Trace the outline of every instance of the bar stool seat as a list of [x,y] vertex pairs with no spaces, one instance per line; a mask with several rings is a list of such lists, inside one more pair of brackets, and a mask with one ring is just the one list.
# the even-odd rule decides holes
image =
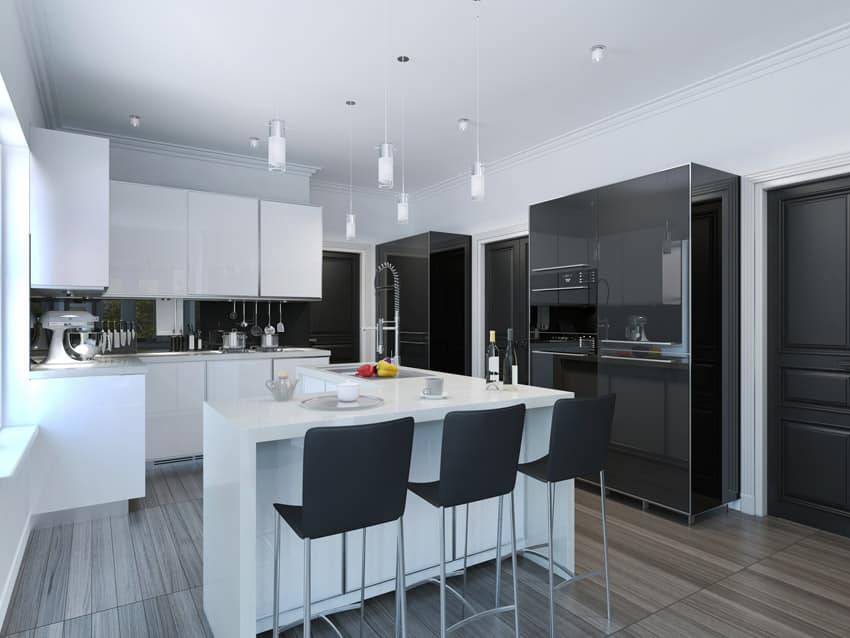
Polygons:
[[[281,519],[285,522],[304,543],[304,593],[303,638],[311,638],[311,540],[362,530],[361,580],[360,593],[360,636],[363,632],[365,600],[366,528],[394,521],[398,523],[396,554],[396,633],[406,636],[406,612],[404,572],[404,544],[403,521],[412,451],[414,424],[412,416],[393,421],[353,426],[316,427],[307,432],[304,440],[302,505],[274,503],[275,525],[273,616],[273,638],[279,637],[280,569]],[[320,616],[340,638],[342,634],[325,613]]]
[[546,456],[531,462],[519,464],[518,469],[521,473],[536,479],[542,482],[547,482],[547,475],[549,463],[549,455],[547,454]]
[[408,489],[435,507],[440,507],[439,486],[440,484],[438,480],[433,482],[423,483],[408,483]]

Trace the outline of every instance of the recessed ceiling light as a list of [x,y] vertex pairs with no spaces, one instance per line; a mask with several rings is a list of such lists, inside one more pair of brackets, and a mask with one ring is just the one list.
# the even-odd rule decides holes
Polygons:
[[140,128],[141,118],[141,117],[137,115],[133,114],[130,115],[129,116],[129,122],[132,128]]
[[259,144],[259,137],[255,137],[251,136],[253,137],[249,137],[249,144],[252,149],[254,149],[258,148]]
[[469,118],[463,117],[457,120],[457,127],[460,132],[464,132],[468,129],[470,122]]
[[601,44],[597,44],[590,47],[591,60],[595,63],[600,62],[605,56],[607,51],[607,47]]
[[356,101],[349,99],[350,100],[346,100],[345,104],[348,106],[352,106],[356,105]]
[[401,63],[406,63],[410,61],[409,57],[405,55],[401,55],[397,57],[397,61]]

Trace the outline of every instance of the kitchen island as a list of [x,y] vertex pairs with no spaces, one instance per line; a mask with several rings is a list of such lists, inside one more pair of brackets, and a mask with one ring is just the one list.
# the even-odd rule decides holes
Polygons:
[[[204,608],[215,635],[248,638],[271,628],[275,501],[300,505],[303,444],[306,431],[317,426],[344,426],[389,420],[412,415],[416,422],[410,480],[431,481],[438,477],[443,417],[452,410],[497,408],[524,402],[527,409],[521,460],[532,460],[547,452],[552,405],[572,393],[526,386],[487,392],[484,380],[442,373],[447,398],[439,400],[422,399],[423,376],[359,380],[362,393],[381,397],[384,404],[372,409],[336,412],[307,410],[299,404],[302,396],[290,402],[275,402],[271,398],[210,402],[204,404]],[[321,539],[312,543],[312,594],[314,614],[337,609],[359,601],[361,536],[359,532]],[[405,514],[407,584],[412,584],[438,575],[439,511],[410,493]],[[301,621],[303,570],[302,542],[284,524],[281,542],[281,626]],[[518,476],[516,491],[517,542],[520,549],[546,540],[546,489],[542,484]],[[366,568],[367,598],[376,596],[394,589],[395,527],[389,524],[368,529]],[[497,500],[493,499],[469,505],[469,565],[494,559],[496,547]],[[573,483],[558,485],[555,527],[557,562],[573,569]],[[448,570],[462,565],[466,514],[460,506],[447,523]],[[353,377],[343,372],[352,366],[298,367],[304,385],[320,380],[325,388]],[[504,513],[502,555],[509,551],[509,515]],[[403,374],[432,374],[403,367]],[[358,480],[354,477],[339,476],[338,481]]]

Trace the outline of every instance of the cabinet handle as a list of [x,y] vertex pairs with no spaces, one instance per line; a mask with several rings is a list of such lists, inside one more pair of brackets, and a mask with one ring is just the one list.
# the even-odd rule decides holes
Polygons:
[[581,286],[572,286],[562,287],[544,288],[540,288],[532,289],[531,292],[541,292],[558,291],[581,290],[588,290],[590,286],[585,285]]
[[589,264],[572,264],[568,265],[546,267],[535,268],[530,272],[544,272],[551,271],[568,269],[589,267]]
[[850,361],[843,361],[838,363],[839,368],[843,369],[844,370],[850,370]]
[[670,359],[663,359],[647,358],[624,356],[604,355],[600,355],[600,358],[604,359],[608,359],[630,361],[636,361],[657,363],[670,364],[674,363],[674,360]]
[[537,354],[557,356],[576,357],[586,357],[590,356],[590,353],[572,353],[552,351],[532,350],[532,354]]
[[637,344],[652,345],[667,346],[678,345],[671,342],[645,341],[621,340],[603,339],[599,341],[602,343],[621,344],[635,345]]

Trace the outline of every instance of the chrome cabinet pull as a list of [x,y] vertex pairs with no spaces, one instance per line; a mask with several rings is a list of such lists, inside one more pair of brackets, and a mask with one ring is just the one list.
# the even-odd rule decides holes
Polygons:
[[557,356],[576,357],[586,357],[590,356],[590,353],[572,353],[552,351],[532,350],[532,354],[537,354]]
[[534,268],[531,272],[544,272],[551,271],[568,269],[589,267],[589,264],[572,264],[568,265],[557,266]]
[[600,355],[600,358],[617,360],[634,361],[649,362],[656,363],[671,364],[675,361],[671,359],[662,359],[646,358],[625,356],[605,355]]

